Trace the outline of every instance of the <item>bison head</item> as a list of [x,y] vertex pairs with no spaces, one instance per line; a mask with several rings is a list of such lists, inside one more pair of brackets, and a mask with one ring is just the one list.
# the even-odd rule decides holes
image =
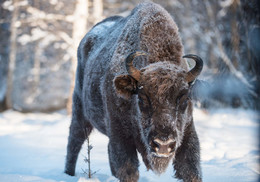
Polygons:
[[195,67],[188,72],[182,68],[170,62],[157,62],[149,65],[139,70],[133,66],[133,61],[135,57],[142,55],[147,55],[143,52],[135,52],[126,57],[126,68],[129,74],[117,76],[114,81],[117,92],[122,96],[129,99],[133,95],[137,95],[138,100],[137,109],[139,116],[139,125],[141,128],[141,137],[147,149],[150,166],[155,172],[162,173],[166,168],[170,160],[175,156],[175,152],[181,144],[187,124],[192,121],[192,103],[190,99],[190,86],[191,84],[201,72],[203,65],[202,59],[194,55],[187,55],[183,57],[194,59],[196,63]]

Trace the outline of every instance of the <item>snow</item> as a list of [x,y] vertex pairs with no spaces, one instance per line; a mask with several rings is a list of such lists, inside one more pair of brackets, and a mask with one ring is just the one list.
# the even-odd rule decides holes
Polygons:
[[[32,113],[24,114],[14,111],[9,110],[0,114],[0,181],[7,182],[110,182],[117,182],[116,178],[112,177],[109,166],[107,151],[108,138],[96,131],[91,134],[90,141],[93,147],[91,154],[91,161],[92,171],[96,172],[93,179],[89,180],[82,170],[87,168],[87,164],[83,161],[86,154],[86,145],[84,145],[79,156],[76,172],[76,177],[72,177],[63,173],[70,117],[66,115],[64,111],[47,114],[39,113]],[[258,140],[259,118],[255,112],[248,110],[243,110],[223,109],[214,111],[206,111],[195,109],[194,116],[196,127],[201,143],[201,151],[203,178],[205,182],[217,182],[221,181],[236,182],[256,182],[260,172],[259,165],[259,155]],[[158,176],[151,172],[146,170],[141,161],[140,170],[140,182],[177,181],[173,176],[172,168],[170,165],[165,174]]]

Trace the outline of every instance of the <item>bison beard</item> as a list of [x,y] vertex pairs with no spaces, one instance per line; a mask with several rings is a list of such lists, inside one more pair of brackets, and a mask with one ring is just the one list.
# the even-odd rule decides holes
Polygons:
[[78,50],[78,63],[76,81],[73,96],[73,111],[67,150],[65,172],[70,175],[75,175],[75,168],[78,155],[82,145],[94,127],[109,138],[108,151],[111,172],[122,182],[137,182],[139,178],[138,168],[139,164],[137,151],[140,153],[147,168],[158,174],[163,173],[171,162],[176,172],[175,176],[185,182],[201,182],[199,141],[194,126],[192,114],[192,104],[190,96],[191,86],[202,70],[203,62],[198,56],[188,54],[184,57],[193,59],[196,63],[193,69],[189,70],[186,61],[183,57],[183,48],[178,32],[178,28],[170,15],[159,5],[152,3],[141,3],[126,17],[115,16],[106,19],[94,26],[81,41]]
[[155,156],[152,154],[151,154],[152,156],[150,157],[150,161],[152,169],[156,174],[160,174],[165,172],[169,164],[172,160],[173,156],[167,157],[159,157]]

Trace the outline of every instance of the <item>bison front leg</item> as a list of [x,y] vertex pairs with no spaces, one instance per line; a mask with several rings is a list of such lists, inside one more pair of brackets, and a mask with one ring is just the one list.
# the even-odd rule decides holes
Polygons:
[[194,125],[192,120],[192,123],[186,128],[184,137],[181,146],[177,149],[175,159],[173,162],[175,171],[177,172],[175,174],[176,178],[181,179],[185,182],[202,182],[202,177],[200,163],[200,149],[199,142],[195,129]]
[[139,177],[139,174],[138,169],[139,163],[135,146],[128,140],[120,139],[110,139],[110,141],[108,147],[109,158],[110,166],[112,174],[120,180],[120,182],[137,182]]

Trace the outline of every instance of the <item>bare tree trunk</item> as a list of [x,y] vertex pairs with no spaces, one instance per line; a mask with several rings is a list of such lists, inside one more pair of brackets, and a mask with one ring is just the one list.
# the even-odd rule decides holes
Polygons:
[[12,15],[11,23],[10,28],[11,32],[10,41],[11,46],[10,47],[10,55],[8,68],[7,83],[6,103],[7,108],[10,109],[13,107],[12,97],[13,85],[13,78],[16,62],[17,45],[16,41],[17,35],[17,26],[16,24],[18,16],[19,11],[19,7],[18,4],[19,0],[13,0],[13,7],[14,7]]
[[[219,55],[222,60],[226,65],[229,69],[232,74],[238,79],[247,87],[248,91],[252,96],[257,97],[257,95],[253,89],[254,88],[253,86],[242,73],[242,72],[237,69],[232,62],[232,61],[228,56],[223,46],[222,41],[221,35],[220,31],[216,28],[215,27],[214,31],[218,48],[220,55]],[[204,2],[206,6],[207,13],[211,22],[213,22],[212,25],[216,26],[217,23],[216,22],[214,17],[214,13],[210,4],[210,1],[204,0]]]
[[42,54],[42,49],[44,48],[40,48],[39,45],[41,43],[37,42],[35,48],[34,61],[33,70],[32,74],[33,72],[33,78],[34,76],[33,82],[34,80],[32,87],[32,91],[33,91],[30,96],[31,97],[27,98],[27,102],[31,104],[33,103],[35,99],[39,94],[39,90],[40,76],[40,58]]
[[67,113],[70,114],[71,114],[72,110],[72,97],[75,84],[75,76],[77,64],[77,57],[76,52],[77,54],[77,48],[81,40],[85,34],[87,29],[88,7],[88,0],[77,0],[76,2],[74,14],[73,33],[72,38],[73,36],[73,46],[74,54],[72,60],[72,67],[71,65],[72,71],[71,69],[72,77],[71,82],[70,93],[67,104]]
[[[231,59],[234,66],[237,70],[239,68],[238,66],[238,62],[237,57],[239,54],[240,35],[239,35],[236,17],[232,17],[230,18],[231,24],[231,40],[233,51],[233,53]],[[233,15],[236,15],[238,12],[238,7],[240,2],[239,1],[241,0],[234,0],[231,6],[231,10]]]
[[94,11],[93,9],[94,17],[94,22],[95,24],[102,20],[103,18],[103,0],[93,0],[93,7]]

